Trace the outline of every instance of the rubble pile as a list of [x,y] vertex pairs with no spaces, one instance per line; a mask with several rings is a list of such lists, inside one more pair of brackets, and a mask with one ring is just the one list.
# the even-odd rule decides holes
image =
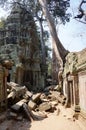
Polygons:
[[58,109],[57,108],[56,106],[57,106],[59,102],[64,105],[66,102],[66,98],[60,94],[61,93],[57,91],[55,86],[50,86],[44,89],[44,91],[39,93],[36,93],[28,91],[28,89],[24,86],[20,86],[20,85],[13,82],[9,82],[8,84],[7,82],[7,93],[8,91],[7,99],[8,103],[7,118],[10,119],[21,120],[25,117],[26,118],[30,121],[35,120],[40,120],[48,117],[48,113],[53,112]]

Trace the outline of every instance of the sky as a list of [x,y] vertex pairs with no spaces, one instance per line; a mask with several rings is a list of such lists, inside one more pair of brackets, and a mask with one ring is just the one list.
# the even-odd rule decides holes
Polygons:
[[76,14],[78,14],[78,9],[79,3],[82,1],[80,0],[71,0],[70,10],[69,8],[70,12],[71,10],[72,15],[74,15],[72,18],[71,16],[70,22],[66,23],[65,27],[64,25],[60,25],[59,30],[58,28],[58,32],[59,38],[65,48],[70,51],[80,51],[84,48],[86,48],[86,24],[83,24],[77,21],[73,18]]
[[[58,35],[61,42],[65,48],[71,52],[72,51],[80,51],[85,48],[86,48],[86,25],[76,21],[73,17],[71,17],[70,22],[69,22],[64,25],[60,25],[58,28]],[[81,0],[70,0],[71,2],[70,8],[69,11],[74,15],[76,15],[78,12],[78,7]],[[7,11],[3,11],[0,7],[0,17],[5,16],[6,18],[7,14]]]

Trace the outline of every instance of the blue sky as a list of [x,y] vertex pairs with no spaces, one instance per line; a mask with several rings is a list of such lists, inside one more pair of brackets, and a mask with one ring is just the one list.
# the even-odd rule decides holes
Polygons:
[[[64,47],[70,51],[79,51],[86,47],[86,24],[81,24],[83,23],[78,22],[72,17],[70,21],[71,22],[66,23],[65,27],[64,25],[60,25],[58,33],[60,40],[64,46]],[[81,0],[71,0],[71,5],[70,10],[74,16],[75,15],[78,13],[78,7]],[[74,11],[74,15],[73,13]]]
[[[59,38],[62,43],[64,47],[70,51],[79,51],[86,47],[86,24],[83,24],[78,22],[72,18],[71,18],[70,22],[66,23],[65,27],[64,25],[60,25],[58,31]],[[71,6],[69,10],[70,11],[73,13],[73,11],[75,16],[78,12],[78,7],[81,0],[71,0]],[[7,14],[6,12],[1,9],[0,10],[0,17],[2,16],[6,16]]]

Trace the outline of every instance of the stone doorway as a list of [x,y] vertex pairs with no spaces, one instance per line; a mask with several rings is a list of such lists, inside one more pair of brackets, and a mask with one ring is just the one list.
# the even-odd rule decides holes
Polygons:
[[10,76],[11,78],[10,72],[7,77],[7,82],[10,82]]
[[74,105],[74,101],[73,88],[73,81],[68,81],[68,103],[70,107]]
[[9,69],[8,71],[7,82],[10,82],[11,80],[11,71],[13,70]]

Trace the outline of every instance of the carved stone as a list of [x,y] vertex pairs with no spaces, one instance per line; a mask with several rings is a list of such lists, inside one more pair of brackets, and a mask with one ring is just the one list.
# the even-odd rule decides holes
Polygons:
[[[3,61],[3,65],[6,67],[8,67],[9,72],[9,76],[8,81],[12,81],[17,83],[21,85],[29,83],[32,87],[30,87],[30,89],[34,90],[38,90],[43,89],[45,85],[44,80],[44,75],[45,74],[41,73],[42,69],[40,66],[41,66],[41,58],[40,51],[41,53],[40,46],[39,37],[38,37],[36,25],[32,16],[31,12],[26,10],[23,6],[18,4],[19,3],[15,3],[12,9],[10,14],[7,18],[5,22],[5,25],[3,29],[0,29],[0,51],[1,57]],[[11,60],[11,63],[7,62],[7,61]],[[3,40],[3,45],[2,43]],[[29,88],[29,86],[27,87]]]

